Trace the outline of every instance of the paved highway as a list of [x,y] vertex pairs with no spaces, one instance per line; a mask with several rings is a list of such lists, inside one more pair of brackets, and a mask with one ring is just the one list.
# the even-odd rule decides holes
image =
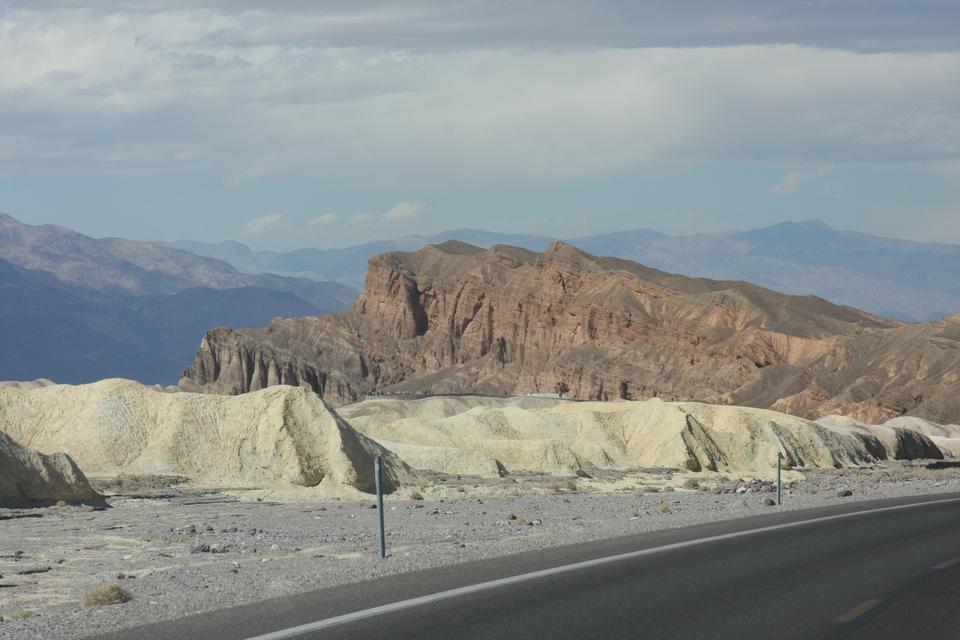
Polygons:
[[165,640],[169,638],[207,638],[211,640],[364,639],[538,638],[721,639],[960,639],[960,495],[894,500],[776,514],[568,547],[381,579],[148,626],[109,636],[110,640]]

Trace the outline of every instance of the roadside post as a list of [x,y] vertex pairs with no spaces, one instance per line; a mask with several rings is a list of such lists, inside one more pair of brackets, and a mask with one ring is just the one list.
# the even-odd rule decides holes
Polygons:
[[383,495],[382,472],[382,461],[380,455],[375,458],[375,478],[378,516],[379,522],[379,550],[381,559],[386,558],[385,549],[385,537],[384,514]]
[[776,487],[777,495],[777,504],[779,507],[782,503],[782,490],[781,475],[782,459],[783,457],[781,452],[777,452],[777,457]]

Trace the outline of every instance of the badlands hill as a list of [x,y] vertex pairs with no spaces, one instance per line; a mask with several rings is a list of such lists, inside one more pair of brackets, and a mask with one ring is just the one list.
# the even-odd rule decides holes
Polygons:
[[[181,475],[201,484],[237,489],[265,489],[280,498],[350,497],[374,491],[374,457],[383,457],[387,491],[405,487],[443,491],[443,483],[431,484],[413,469],[456,476],[474,476],[497,479],[521,473],[589,477],[605,470],[635,478],[667,469],[725,477],[772,477],[777,453],[782,451],[786,470],[829,469],[870,465],[886,459],[940,459],[945,456],[932,438],[913,426],[949,435],[952,428],[934,424],[866,425],[845,417],[832,417],[816,422],[763,409],[660,400],[601,402],[577,402],[546,398],[437,397],[418,400],[376,398],[333,410],[309,389],[277,386],[236,397],[160,391],[130,381],[110,380],[83,386],[38,384],[0,386],[0,496],[78,499],[91,493],[77,465],[88,473]],[[599,480],[583,488],[605,492],[616,488]],[[13,441],[43,452],[64,451],[70,455],[41,456]]]
[[414,467],[450,473],[492,477],[518,471],[563,475],[585,475],[596,469],[632,469],[667,468],[698,472],[717,472],[740,476],[771,476],[774,472],[777,452],[783,452],[785,468],[828,469],[859,466],[889,459],[944,458],[940,449],[924,434],[906,427],[865,425],[842,418],[822,424],[768,410],[697,403],[670,403],[655,399],[637,402],[574,402],[528,398],[437,397],[419,400],[373,399],[345,407],[340,412],[357,430],[390,447]]
[[558,393],[567,397],[602,400],[660,398],[770,408],[807,417],[844,413],[871,423],[902,415],[915,415],[937,422],[954,422],[960,414],[960,400],[954,392],[960,360],[960,317],[921,325],[906,325],[813,297],[786,296],[748,283],[686,278],[618,259],[594,257],[559,241],[540,254],[504,245],[484,250],[454,241],[408,253],[391,253],[371,258],[364,293],[350,312],[333,316],[276,320],[262,330],[216,330],[207,334],[180,383],[188,390],[235,395],[281,383],[311,388],[336,406],[353,402],[372,392],[525,394]]
[[0,430],[0,506],[18,506],[25,503],[37,502],[78,501],[97,499],[97,495],[82,472],[68,455],[61,453],[44,455],[22,446]]
[[216,484],[313,488],[317,495],[339,494],[346,490],[373,491],[374,457],[384,457],[384,479],[387,491],[416,480],[415,474],[392,453],[357,432],[311,391],[282,386],[236,398],[155,391],[131,381],[108,380],[84,386],[55,385],[32,388],[0,386],[0,431],[39,451],[66,451],[86,473],[121,473],[179,475]]

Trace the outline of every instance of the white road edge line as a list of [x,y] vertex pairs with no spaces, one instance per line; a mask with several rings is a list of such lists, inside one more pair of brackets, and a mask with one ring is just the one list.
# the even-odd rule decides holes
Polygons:
[[870,599],[854,607],[836,618],[836,622],[851,622],[859,618],[866,613],[873,609],[882,602],[880,599]]
[[933,569],[938,570],[942,570],[950,567],[960,562],[960,557],[955,558],[933,566]]
[[248,638],[245,640],[286,640],[313,632],[428,604],[507,586],[584,569],[720,541],[814,524],[856,517],[864,515],[947,503],[960,502],[960,497],[879,508],[821,517],[696,539],[589,560],[489,581],[378,606]]

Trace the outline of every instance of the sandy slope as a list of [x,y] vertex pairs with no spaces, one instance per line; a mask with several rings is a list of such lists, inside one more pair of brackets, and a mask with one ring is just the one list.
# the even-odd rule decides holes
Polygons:
[[289,387],[277,387],[240,397],[205,396],[183,393],[162,393],[130,381],[109,380],[82,386],[57,385],[31,389],[0,388],[0,428],[24,444],[44,452],[66,450],[87,473],[131,473],[176,474],[210,482],[317,488],[319,493],[328,494],[347,489],[371,491],[373,487],[373,458],[379,454],[385,459],[385,483],[389,491],[416,478],[415,474],[392,453],[355,431],[312,392]]
[[61,453],[44,455],[20,445],[9,436],[0,431],[0,505],[34,501],[52,502],[61,500],[68,501],[79,501],[91,499],[97,496],[84,475],[68,455]]
[[390,445],[414,467],[449,472],[449,461],[434,462],[437,447],[458,457],[460,472],[489,477],[493,463],[500,462],[508,471],[571,474],[598,468],[669,468],[763,476],[774,473],[777,451],[784,453],[787,468],[834,468],[866,465],[882,459],[943,458],[943,454],[925,434],[911,429],[864,425],[840,420],[819,423],[767,410],[697,403],[668,403],[656,399],[639,402],[569,402],[528,398],[501,399],[465,397],[437,397],[420,400],[374,399],[340,408],[340,412],[353,426],[377,441],[395,443]]

